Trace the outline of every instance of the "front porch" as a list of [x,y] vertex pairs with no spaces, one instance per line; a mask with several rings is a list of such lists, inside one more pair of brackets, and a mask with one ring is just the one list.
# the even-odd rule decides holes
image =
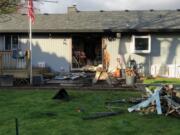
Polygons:
[[27,78],[25,79],[29,78],[29,66],[30,60],[28,56],[26,55],[28,54],[24,54],[20,57],[21,56],[18,56],[17,52],[9,51],[0,51],[0,75],[11,75],[15,78]]
[[29,64],[30,60],[27,54],[21,54],[21,56],[18,54],[21,52],[13,51],[0,51],[0,75],[3,79],[4,78],[1,83],[3,83],[0,85],[6,85],[10,86],[14,84],[17,85],[25,84],[29,84]]
[[[15,86],[28,85],[30,84],[30,52],[27,51],[20,56],[21,55],[17,55],[17,52],[9,51],[0,51],[0,77],[4,77],[9,76],[14,79],[11,81],[13,81]],[[45,68],[39,67],[33,67],[32,72],[33,77],[42,76],[45,78],[52,78],[53,74],[54,75],[49,68],[43,67]],[[9,82],[9,83],[13,84],[10,82]]]

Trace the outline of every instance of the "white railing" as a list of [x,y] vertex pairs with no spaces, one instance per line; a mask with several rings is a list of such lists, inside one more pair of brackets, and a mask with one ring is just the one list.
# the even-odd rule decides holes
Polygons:
[[180,78],[180,65],[176,64],[175,66],[175,64],[167,65],[160,65],[156,64],[158,65],[152,65],[151,68],[151,75],[155,76],[159,76],[173,78]]
[[13,56],[13,52],[11,51],[0,51],[0,67],[1,71],[5,69],[22,69],[27,68],[28,62],[28,60],[26,56],[19,58],[14,58]]

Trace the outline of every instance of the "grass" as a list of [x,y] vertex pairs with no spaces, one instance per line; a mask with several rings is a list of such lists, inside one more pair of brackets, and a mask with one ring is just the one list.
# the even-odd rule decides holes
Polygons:
[[167,84],[180,84],[180,78],[155,78],[153,79],[146,79],[145,78],[144,83],[150,84],[159,83],[162,84],[160,83]]
[[[28,91],[20,90],[0,90],[0,135],[15,135],[15,117],[17,117],[19,121],[20,131],[20,135],[120,135],[120,134],[124,135],[128,134],[129,135],[180,135],[180,123],[179,119],[171,117],[159,116],[155,114],[143,115],[136,113],[128,113],[127,108],[131,104],[121,104],[120,106],[124,111],[124,113],[117,116],[108,117],[95,120],[87,120],[89,121],[82,120],[82,116],[84,116],[90,112],[96,112],[107,111],[104,104],[105,101],[109,100],[125,98],[134,97],[138,97],[140,94],[137,92],[131,92],[103,91],[99,92],[91,91],[69,91],[72,99],[68,102],[55,101],[51,99],[56,92],[51,90],[26,90]],[[78,112],[77,109],[81,108],[86,112]]]

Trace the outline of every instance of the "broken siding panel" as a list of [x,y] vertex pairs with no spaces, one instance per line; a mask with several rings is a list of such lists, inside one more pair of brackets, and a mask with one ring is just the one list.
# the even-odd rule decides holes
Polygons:
[[[33,66],[38,66],[38,63],[44,63],[51,68],[56,71],[64,70],[65,71],[69,71],[70,69],[71,58],[70,57],[71,47],[70,42],[70,38],[54,38],[40,37],[36,37],[32,39],[32,46],[33,52],[32,50],[33,56]],[[21,38],[21,46],[25,51],[29,47],[27,38]]]

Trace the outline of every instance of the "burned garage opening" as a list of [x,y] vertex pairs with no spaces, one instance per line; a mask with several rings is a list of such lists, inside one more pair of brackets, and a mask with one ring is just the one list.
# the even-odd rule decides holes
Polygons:
[[72,68],[83,68],[83,67],[88,65],[91,66],[97,66],[98,64],[102,64],[102,37],[98,35],[91,35],[87,34],[89,35],[77,35],[72,37]]

